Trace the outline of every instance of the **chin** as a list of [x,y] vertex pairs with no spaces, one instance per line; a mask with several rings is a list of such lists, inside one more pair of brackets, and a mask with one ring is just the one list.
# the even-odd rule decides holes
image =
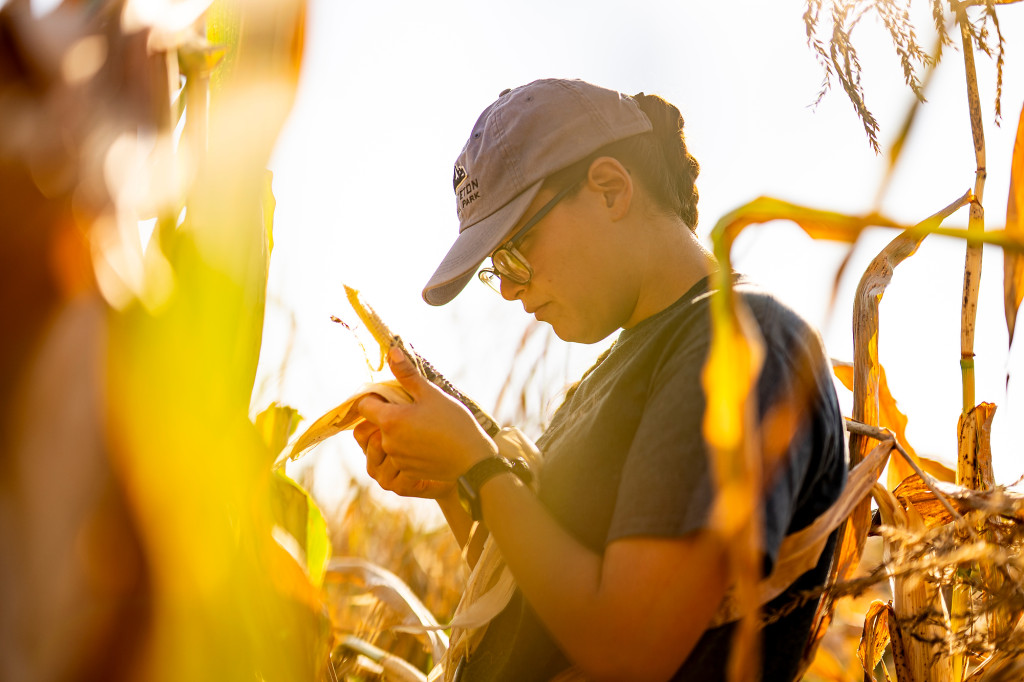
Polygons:
[[614,330],[603,331],[595,330],[574,330],[563,325],[549,323],[557,337],[564,341],[583,344],[592,344],[600,342],[609,336]]

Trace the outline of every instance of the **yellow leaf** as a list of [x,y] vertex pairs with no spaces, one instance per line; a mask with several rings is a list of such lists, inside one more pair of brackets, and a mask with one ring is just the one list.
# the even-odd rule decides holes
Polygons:
[[[1011,166],[1006,223],[1005,230],[1019,236],[1024,235],[1024,221],[1021,214],[1020,207],[1024,206],[1024,109],[1022,109],[1014,144]],[[1004,254],[1004,304],[1009,340],[1012,345],[1017,314],[1024,294],[1024,258],[1018,251],[1006,250]]]
[[257,415],[255,424],[273,460],[283,450],[289,438],[295,431],[301,418],[297,410],[291,407],[279,405],[273,401],[267,408]]
[[890,642],[889,623],[889,617],[892,607],[879,600],[875,600],[871,604],[865,618],[861,639],[858,648],[858,657],[866,675],[873,677],[873,671],[878,664]]
[[[914,507],[928,528],[932,528],[947,524],[952,520],[952,516],[935,496],[917,474],[908,477],[897,486],[893,492],[895,496],[905,508]],[[957,510],[961,512],[966,510],[958,504],[958,497],[966,489],[949,482],[942,482],[936,486],[940,492],[946,495]]]
[[[908,419],[899,409],[888,387],[884,368],[879,364],[878,392],[879,412],[878,425],[891,431],[910,456],[917,462],[918,457],[907,439],[905,431]],[[889,462],[888,485],[889,489],[893,489],[901,481],[914,473],[912,468],[900,457],[895,457]],[[833,362],[833,371],[835,375],[849,390],[853,391],[854,381],[854,371],[852,363]]]
[[[360,414],[353,409],[359,400],[366,395],[374,394],[389,402],[398,404],[409,403],[412,399],[395,379],[382,382],[370,384],[363,387],[348,399],[319,418],[299,436],[286,457],[294,461],[313,446],[331,436],[354,427],[363,420]],[[286,458],[282,454],[278,459],[274,466],[282,465]]]

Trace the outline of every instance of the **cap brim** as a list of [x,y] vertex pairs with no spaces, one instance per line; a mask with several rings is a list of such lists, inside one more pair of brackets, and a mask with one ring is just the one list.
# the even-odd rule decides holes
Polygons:
[[423,298],[428,304],[436,306],[448,303],[463,290],[485,258],[499,246],[522,216],[537,195],[544,181],[542,179],[521,193],[501,208],[477,223],[466,228],[462,231],[423,290]]

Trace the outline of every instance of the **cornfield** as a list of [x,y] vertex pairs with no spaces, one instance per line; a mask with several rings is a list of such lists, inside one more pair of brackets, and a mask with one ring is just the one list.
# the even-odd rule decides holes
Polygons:
[[[445,630],[469,573],[450,533],[420,527],[355,483],[338,513],[324,514],[311,495],[316,469],[305,469],[297,482],[280,466],[304,417],[287,404],[252,404],[262,341],[275,216],[274,177],[265,169],[299,87],[307,18],[306,0],[66,0],[48,13],[35,12],[27,0],[0,5],[0,295],[5,332],[0,338],[0,680],[312,680],[425,679],[449,645]],[[729,536],[736,605],[742,618],[730,662],[731,680],[757,680],[758,612],[758,512],[737,501],[756,499],[762,476],[759,448],[769,429],[746,418],[760,350],[728,279],[735,241],[746,227],[782,219],[815,239],[856,246],[868,228],[889,228],[895,236],[860,276],[852,319],[853,357],[833,367],[854,400],[848,421],[850,461],[862,486],[848,495],[832,571],[803,660],[806,680],[990,681],[1024,679],[1024,493],[995,484],[990,434],[997,406],[976,400],[974,345],[983,244],[1003,249],[1005,319],[1011,344],[1024,289],[1024,110],[1010,168],[988,168],[976,56],[995,61],[995,113],[999,119],[1006,44],[998,20],[1017,0],[930,0],[936,45],[921,47],[905,0],[808,0],[803,17],[810,51],[824,71],[819,100],[838,84],[853,105],[871,147],[882,153],[878,123],[867,106],[854,30],[869,15],[886,28],[915,103],[886,155],[888,170],[872,210],[858,216],[763,196],[724,215],[710,233],[722,276],[713,304],[714,340],[703,382],[709,405],[703,432],[713,451],[719,489],[713,517],[718,531]],[[955,470],[915,452],[879,359],[878,344],[886,329],[878,307],[897,270],[930,236],[958,239],[965,249],[961,328],[962,405]],[[879,208],[913,125],[937,61],[962,59],[976,181],[958,197],[938,197],[914,225],[888,218]],[[524,419],[539,374],[533,357],[510,374],[498,400],[520,395],[515,417]],[[985,226],[984,191],[988,174],[1009,174],[1009,199],[1002,227]],[[519,349],[537,339],[530,328]]]

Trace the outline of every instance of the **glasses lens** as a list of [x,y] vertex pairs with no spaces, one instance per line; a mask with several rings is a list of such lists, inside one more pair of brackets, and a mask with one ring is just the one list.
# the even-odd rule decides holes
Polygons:
[[518,284],[524,284],[530,280],[532,273],[529,267],[511,250],[502,248],[493,254],[492,261],[494,265],[494,269],[504,277]]

